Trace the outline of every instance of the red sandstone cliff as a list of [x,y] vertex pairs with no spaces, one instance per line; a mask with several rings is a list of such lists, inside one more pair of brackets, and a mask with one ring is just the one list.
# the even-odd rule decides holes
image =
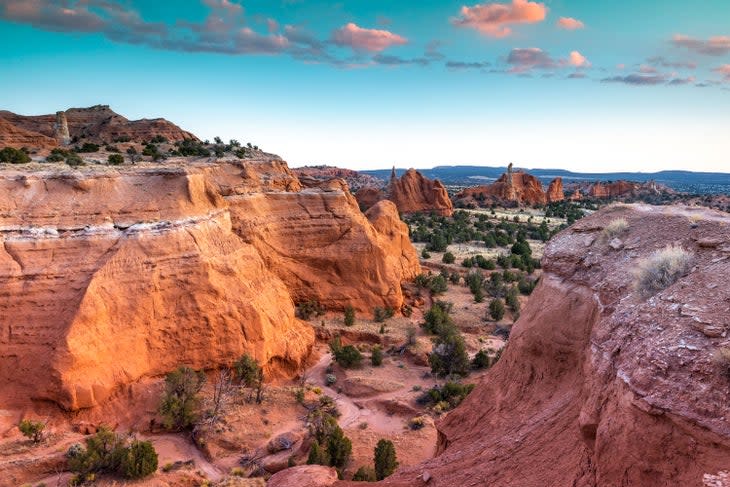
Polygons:
[[432,212],[444,216],[451,216],[453,212],[453,206],[447,191],[441,182],[437,180],[430,180],[414,169],[410,169],[399,178],[395,177],[395,169],[392,174],[388,189],[388,199],[394,202],[400,213]]
[[558,177],[550,182],[546,195],[547,202],[551,203],[556,202],[565,201],[565,196],[563,187],[562,178]]
[[41,172],[5,171],[0,176],[0,289],[0,403],[8,405],[46,399],[72,410],[96,405],[124,385],[144,377],[162,374],[182,363],[198,368],[212,368],[248,352],[264,363],[269,377],[293,375],[308,355],[314,339],[312,330],[294,317],[294,302],[313,298],[334,309],[350,304],[362,310],[378,306],[400,307],[403,301],[400,282],[420,272],[417,256],[393,205],[382,202],[372,214],[362,215],[352,195],[340,189],[302,191],[298,180],[281,160],[135,168],[100,172],[90,167],[77,171],[55,168]]
[[597,182],[590,186],[588,192],[589,196],[596,198],[611,198],[625,195],[633,192],[639,189],[640,185],[632,182],[620,180],[622,181],[619,181],[608,183]]
[[[404,468],[385,481],[384,485],[444,487],[494,485],[509,487],[568,486],[593,487],[618,485],[652,487],[703,485],[704,476],[728,469],[730,456],[730,382],[726,367],[714,357],[721,347],[728,347],[728,309],[730,290],[723,280],[730,271],[730,217],[724,213],[698,208],[627,205],[605,209],[560,233],[548,244],[543,261],[543,277],[514,328],[503,356],[464,402],[439,423],[439,455],[419,466]],[[669,244],[679,244],[694,254],[694,268],[676,283],[648,298],[634,290],[632,272],[639,260]],[[616,218],[625,218],[630,228],[610,245],[601,238],[602,229]],[[421,480],[427,471],[430,482]]]
[[11,147],[19,149],[24,147],[28,148],[49,149],[57,146],[56,140],[40,133],[21,128],[0,117],[0,148]]
[[[530,205],[545,205],[549,200],[548,195],[557,198],[562,194],[562,181],[557,183],[553,181],[547,194],[543,190],[542,185],[538,178],[523,171],[512,172],[511,164],[507,171],[497,181],[491,184],[467,188],[456,195],[456,199],[464,202],[473,204],[485,202],[509,202]],[[558,198],[553,201],[561,201]]]
[[[131,121],[113,111],[106,105],[99,105],[87,108],[72,108],[64,111],[70,136],[96,143],[110,143],[119,138],[128,137],[133,141],[147,141],[156,136],[161,136],[172,142],[188,139],[199,140],[193,134],[162,118],[152,119],[144,119]],[[55,141],[56,135],[56,114],[32,116],[19,115],[8,111],[0,111],[0,118],[18,129],[51,138]],[[0,146],[5,135],[6,130],[0,124]],[[31,148],[45,148],[50,147],[47,142],[43,145],[32,145]],[[58,144],[54,142],[53,146]]]

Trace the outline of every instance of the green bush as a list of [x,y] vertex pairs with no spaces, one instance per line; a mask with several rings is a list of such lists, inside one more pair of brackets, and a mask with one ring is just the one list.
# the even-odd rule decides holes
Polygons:
[[435,405],[441,403],[446,403],[451,408],[458,406],[463,400],[474,388],[474,384],[463,384],[456,382],[446,382],[442,387],[436,386],[426,391],[417,398],[416,402],[421,405]]
[[122,155],[120,154],[115,153],[108,156],[108,163],[112,165],[120,165],[124,163],[124,159]]
[[233,368],[238,380],[247,387],[252,387],[257,384],[261,370],[260,366],[256,360],[248,354],[244,354],[234,363]]
[[439,336],[435,341],[432,353],[429,356],[429,362],[432,372],[441,377],[445,377],[455,375],[464,376],[468,375],[470,365],[465,343],[463,337],[455,328],[446,335]]
[[373,313],[374,321],[381,323],[390,318],[394,317],[394,311],[392,308],[388,308],[376,307]]
[[487,352],[483,350],[479,350],[475,355],[472,361],[472,368],[477,369],[481,369],[488,368],[490,364],[489,356],[488,356]]
[[71,471],[85,476],[92,473],[121,473],[121,467],[123,459],[127,453],[126,443],[124,438],[107,428],[103,427],[93,436],[86,439],[86,448],[72,448],[67,452],[68,466]]
[[349,368],[358,367],[361,363],[363,358],[362,355],[358,349],[352,345],[342,346],[340,338],[336,337],[330,344],[330,349],[337,363],[344,368]]
[[166,429],[181,430],[191,427],[198,418],[197,410],[199,403],[198,395],[204,385],[205,377],[203,372],[197,372],[188,367],[182,366],[167,375],[165,381],[165,391],[159,409]]
[[80,153],[91,153],[98,152],[100,148],[100,146],[96,144],[88,142],[86,142],[80,147],[78,147],[74,148],[74,151]]
[[325,311],[324,309],[317,300],[308,300],[308,301],[300,303],[296,306],[296,313],[298,317],[304,320],[310,320],[314,315],[319,316],[323,315]]
[[355,323],[355,308],[350,305],[349,305],[345,308],[344,313],[344,322],[345,326],[353,326]]
[[22,150],[17,149],[9,147],[4,147],[0,152],[0,162],[7,163],[18,164],[29,163],[31,160],[27,153]]
[[344,435],[343,430],[338,426],[336,426],[327,440],[326,451],[329,458],[329,465],[339,469],[344,468],[349,460],[352,450],[352,444],[350,439]]
[[120,470],[125,477],[133,479],[137,479],[145,477],[155,472],[158,466],[158,456],[152,444],[148,441],[144,441],[134,440],[126,449],[126,451],[122,458]]
[[424,329],[429,333],[437,335],[445,335],[455,328],[453,321],[449,313],[450,311],[450,305],[442,301],[438,301],[432,305],[424,317],[425,321],[423,325]]
[[314,464],[328,466],[329,464],[329,458],[326,450],[320,446],[320,444],[315,440],[311,445],[306,463],[310,465]]
[[372,366],[381,366],[383,361],[383,352],[381,347],[377,345],[373,347],[371,354],[371,362]]
[[489,307],[489,312],[492,319],[496,321],[500,321],[504,316],[505,312],[505,308],[503,304],[501,299],[496,298],[491,301]]
[[453,264],[455,261],[455,257],[453,253],[449,252],[445,252],[442,258],[442,262],[446,264]]
[[378,480],[382,480],[389,476],[394,472],[398,465],[394,444],[390,440],[380,439],[374,451],[374,459],[376,479]]
[[43,437],[43,432],[45,428],[46,424],[40,421],[27,420],[28,419],[20,421],[18,428],[22,434],[26,437],[30,439],[35,443],[39,443]]
[[448,289],[447,282],[446,278],[441,275],[437,275],[431,279],[429,284],[429,288],[432,294],[436,295],[445,293]]
[[81,157],[74,153],[69,153],[66,158],[66,164],[73,167],[81,166],[85,164]]
[[364,466],[360,466],[353,476],[352,481],[370,482],[376,482],[377,480],[375,471],[372,467]]
[[513,313],[519,313],[520,309],[519,292],[516,287],[511,287],[507,293],[505,299],[507,305]]

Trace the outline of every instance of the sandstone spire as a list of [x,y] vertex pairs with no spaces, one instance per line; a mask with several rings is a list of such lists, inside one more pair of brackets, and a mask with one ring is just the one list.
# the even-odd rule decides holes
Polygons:
[[54,135],[60,145],[65,146],[70,144],[71,138],[69,132],[67,120],[66,115],[64,111],[57,111],[56,114],[56,121],[54,125]]

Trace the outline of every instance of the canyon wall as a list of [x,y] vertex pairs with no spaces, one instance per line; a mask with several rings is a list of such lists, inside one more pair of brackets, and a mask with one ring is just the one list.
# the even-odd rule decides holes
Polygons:
[[318,297],[325,305],[337,308],[351,302],[361,310],[377,305],[400,307],[403,301],[399,283],[419,272],[417,257],[394,207],[385,205],[371,223],[348,192],[340,190],[304,190],[284,162],[277,159],[204,165],[137,167],[115,171],[89,167],[79,171],[56,168],[41,172],[6,171],[0,175],[0,289],[0,403],[21,404],[31,400],[47,400],[71,410],[95,406],[121,387],[143,377],[163,374],[181,364],[203,369],[230,363],[246,351],[265,365],[267,377],[294,376],[309,353],[315,337],[311,329],[293,316],[295,301]]
[[409,169],[398,179],[394,167],[388,185],[385,190],[371,186],[363,186],[356,192],[355,196],[359,204],[366,209],[373,206],[379,201],[387,199],[394,203],[401,214],[422,213],[433,213],[443,216],[451,216],[453,212],[453,205],[446,189],[439,180],[430,180],[414,169]]
[[[727,317],[730,312],[730,290],[723,280],[730,271],[730,216],[703,208],[621,205],[608,208],[582,220],[549,241],[543,260],[544,276],[513,329],[505,353],[464,402],[439,423],[439,456],[418,466],[401,469],[385,481],[385,485],[414,486],[426,485],[440,487],[459,485],[540,486],[619,486],[720,485],[706,482],[730,466],[730,380],[727,363],[717,360],[719,349],[729,346]],[[647,297],[634,289],[633,272],[639,261],[669,244],[681,245],[694,256],[690,272],[668,287]],[[609,242],[601,236],[604,228],[618,217],[628,221],[628,230]]]

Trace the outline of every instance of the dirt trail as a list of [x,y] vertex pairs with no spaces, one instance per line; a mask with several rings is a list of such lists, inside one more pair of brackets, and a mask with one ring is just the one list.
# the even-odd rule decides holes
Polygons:
[[163,434],[159,435],[152,435],[141,437],[152,442],[158,454],[160,466],[177,461],[186,461],[191,459],[195,462],[196,468],[204,472],[208,479],[215,481],[220,480],[225,474],[221,469],[206,459],[200,450],[188,439],[179,435],[173,434]]

